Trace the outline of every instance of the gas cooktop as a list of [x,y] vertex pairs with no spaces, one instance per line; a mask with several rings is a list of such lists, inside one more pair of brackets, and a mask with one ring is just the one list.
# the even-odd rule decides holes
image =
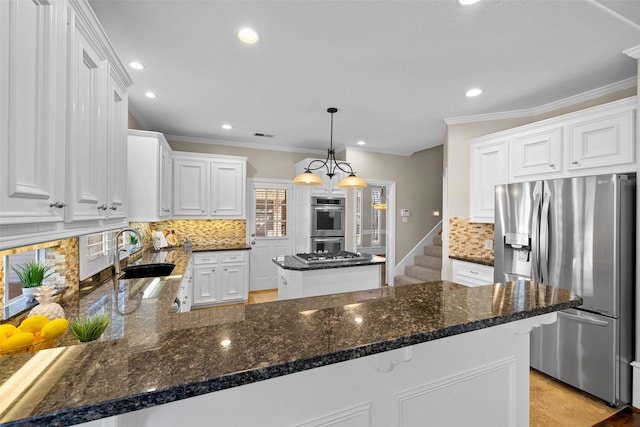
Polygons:
[[299,253],[293,256],[297,259],[307,264],[346,261],[355,261],[360,260],[364,258],[361,254],[352,252],[344,251],[327,253],[323,252]]

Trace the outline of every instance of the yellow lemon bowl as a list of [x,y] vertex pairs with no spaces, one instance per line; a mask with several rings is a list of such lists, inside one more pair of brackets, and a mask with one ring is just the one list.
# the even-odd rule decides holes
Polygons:
[[54,348],[58,343],[60,337],[55,338],[47,339],[41,341],[35,342],[35,339],[31,344],[13,348],[0,350],[0,357],[5,356],[23,353],[34,352],[44,349]]

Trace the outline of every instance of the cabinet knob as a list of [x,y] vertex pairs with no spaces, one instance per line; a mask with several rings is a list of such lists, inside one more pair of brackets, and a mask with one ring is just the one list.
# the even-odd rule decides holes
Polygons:
[[49,206],[49,207],[62,208],[66,206],[67,205],[60,201],[56,201],[58,202],[51,203]]
[[578,161],[573,161],[572,164],[577,165],[578,163]]
[[97,207],[98,210],[101,210],[106,211],[108,208],[106,204],[104,204],[102,205]]
[[113,205],[111,205],[109,209],[113,210],[111,211],[115,211],[117,210],[117,206]]
[[549,166],[550,168],[554,168],[556,166],[554,164],[550,164]]

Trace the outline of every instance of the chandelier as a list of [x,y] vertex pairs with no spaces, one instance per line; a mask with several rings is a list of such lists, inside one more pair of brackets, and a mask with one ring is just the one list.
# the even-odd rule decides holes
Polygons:
[[356,188],[367,187],[366,182],[360,178],[356,176],[349,163],[336,160],[335,155],[335,151],[333,148],[333,115],[338,111],[337,108],[332,107],[327,109],[327,112],[331,114],[331,128],[330,145],[326,160],[313,160],[308,164],[303,173],[295,177],[292,182],[293,184],[308,185],[324,185],[323,179],[312,172],[326,167],[326,175],[331,179],[340,171],[349,175],[338,183],[338,187],[345,188]]
[[378,200],[375,200],[375,203],[372,203],[372,207],[376,210],[386,210],[387,208],[386,198],[384,194],[384,187],[381,187],[381,192],[379,197]]

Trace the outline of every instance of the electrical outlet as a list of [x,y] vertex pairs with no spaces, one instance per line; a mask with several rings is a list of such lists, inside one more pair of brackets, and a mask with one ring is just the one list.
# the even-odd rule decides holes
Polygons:
[[489,239],[488,239],[486,240],[485,241],[484,248],[488,250],[493,250],[493,240]]

